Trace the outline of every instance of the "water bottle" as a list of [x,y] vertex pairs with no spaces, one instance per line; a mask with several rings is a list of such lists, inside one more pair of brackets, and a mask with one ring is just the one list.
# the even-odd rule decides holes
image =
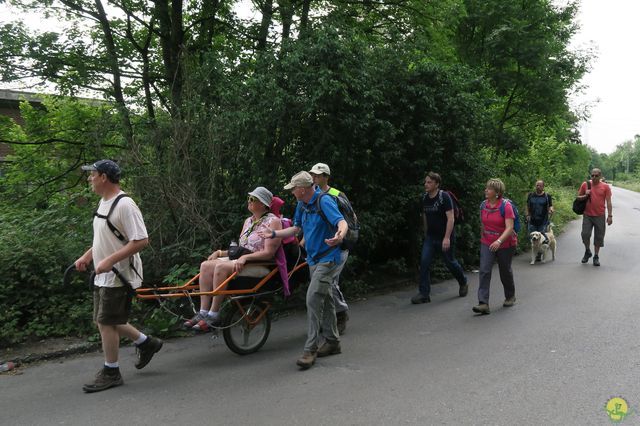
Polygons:
[[15,368],[15,364],[14,363],[9,361],[10,362],[8,362],[1,364],[0,365],[0,372],[4,372],[13,370]]

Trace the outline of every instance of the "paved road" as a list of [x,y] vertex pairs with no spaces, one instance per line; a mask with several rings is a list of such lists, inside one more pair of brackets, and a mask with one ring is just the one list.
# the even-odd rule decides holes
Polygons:
[[[294,365],[305,339],[305,319],[301,313],[275,321],[269,340],[259,353],[243,357],[231,353],[222,342],[212,342],[208,335],[169,341],[148,367],[140,371],[133,369],[133,348],[124,348],[121,361],[125,386],[94,394],[82,394],[81,387],[102,362],[99,353],[26,368],[22,375],[0,375],[0,425],[366,425],[435,424],[460,425],[609,425],[604,407],[609,398],[620,395],[640,413],[640,330],[638,323],[640,295],[640,194],[614,189],[614,225],[607,230],[606,246],[601,252],[601,268],[579,263],[583,250],[579,237],[580,221],[573,222],[559,239],[557,260],[551,264],[530,266],[527,254],[514,259],[518,304],[512,309],[502,308],[503,294],[495,272],[490,316],[475,316],[471,311],[477,286],[477,273],[470,276],[471,290],[468,298],[458,299],[455,281],[434,286],[433,303],[415,306],[408,302],[414,291],[406,289],[354,304],[347,334],[343,337],[343,354],[319,360],[313,369],[301,372]],[[640,414],[634,413],[623,424],[640,424]]]

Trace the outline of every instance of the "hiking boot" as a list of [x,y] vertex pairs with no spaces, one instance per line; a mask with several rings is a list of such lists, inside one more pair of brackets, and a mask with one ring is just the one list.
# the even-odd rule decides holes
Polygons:
[[480,302],[480,303],[472,308],[473,312],[478,313],[483,315],[490,314],[490,309],[488,304]]
[[586,250],[582,259],[581,262],[582,263],[584,264],[587,263],[590,258],[591,258],[592,254],[590,250]]
[[336,314],[337,324],[337,328],[339,335],[345,334],[344,333],[346,329],[346,323],[349,319],[348,313],[345,311],[341,311],[343,312],[337,312]]
[[112,368],[104,366],[96,375],[93,383],[83,385],[83,391],[87,393],[99,392],[113,387],[118,386],[123,384],[123,380],[118,367]]
[[163,341],[161,339],[150,336],[148,336],[146,340],[142,343],[136,346],[137,361],[135,364],[135,368],[140,369],[144,367],[150,362],[156,352],[157,353],[161,349],[163,345]]
[[299,358],[296,363],[301,369],[305,370],[310,368],[315,362],[316,356],[316,352],[306,351],[304,351],[302,357]]
[[221,317],[219,316],[215,319],[208,315],[204,319],[200,320],[197,324],[192,327],[192,330],[203,332],[210,332],[213,328],[217,328],[221,323]]
[[411,298],[411,303],[413,304],[430,303],[431,301],[430,296],[425,296],[420,293],[417,294]]
[[596,254],[593,258],[593,265],[596,266],[600,266],[599,256],[597,255]]
[[317,357],[323,357],[331,355],[340,354],[341,350],[340,342],[335,340],[328,340],[328,338],[318,350],[316,354]]
[[467,296],[469,287],[467,283],[464,284],[459,286],[459,297],[465,297]]
[[194,327],[200,321],[205,319],[206,318],[206,314],[202,315],[199,311],[195,316],[188,320],[183,323],[183,327],[190,329]]
[[511,307],[516,303],[516,299],[515,297],[511,297],[511,298],[506,299],[503,304],[503,307]]

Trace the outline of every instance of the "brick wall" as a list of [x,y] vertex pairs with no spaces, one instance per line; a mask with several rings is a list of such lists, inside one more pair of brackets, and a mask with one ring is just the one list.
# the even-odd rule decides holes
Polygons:
[[12,106],[4,105],[0,105],[0,115],[2,115],[7,116],[11,118],[16,122],[21,125],[23,124],[23,121],[18,108],[18,105]]
[[[24,122],[20,114],[18,101],[8,100],[0,100],[0,115],[9,117],[19,124],[22,125]],[[11,153],[11,148],[9,145],[0,143],[0,162],[4,160],[5,156]]]

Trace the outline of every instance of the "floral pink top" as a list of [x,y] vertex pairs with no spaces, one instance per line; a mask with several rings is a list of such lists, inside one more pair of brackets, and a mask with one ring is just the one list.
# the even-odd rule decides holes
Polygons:
[[[483,227],[483,232],[481,238],[481,244],[490,245],[497,240],[506,228],[506,223],[505,218],[514,219],[515,215],[511,205],[508,201],[505,206],[505,217],[502,217],[500,210],[500,206],[503,201],[503,197],[499,197],[495,205],[490,205],[488,201],[484,202],[486,203],[485,208],[481,210],[481,220]],[[505,248],[515,246],[517,245],[517,236],[514,232],[511,238],[507,237],[500,247]]]
[[280,221],[280,219],[271,213],[269,213],[256,220],[251,216],[245,220],[239,240],[239,245],[248,249],[254,252],[258,252],[264,250],[265,244],[265,240],[258,235],[258,230],[267,230],[274,221]]

